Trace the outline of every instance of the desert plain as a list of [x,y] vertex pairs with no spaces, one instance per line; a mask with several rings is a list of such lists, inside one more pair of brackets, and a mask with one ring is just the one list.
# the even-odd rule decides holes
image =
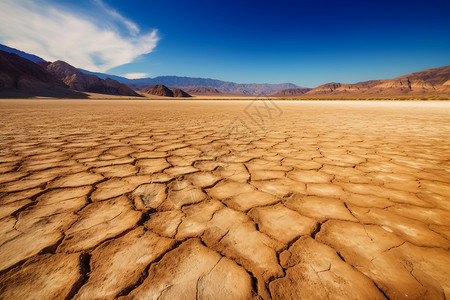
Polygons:
[[258,98],[254,101],[128,100],[0,100],[0,299],[387,299],[449,299],[450,293],[450,102],[392,101],[273,101]]

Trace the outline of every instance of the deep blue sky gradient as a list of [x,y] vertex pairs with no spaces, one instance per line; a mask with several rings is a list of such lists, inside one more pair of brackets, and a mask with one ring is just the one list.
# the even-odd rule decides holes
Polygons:
[[[392,78],[412,72],[450,64],[450,0],[409,1],[296,1],[292,0],[262,1],[166,0],[162,1],[114,0],[103,0],[111,7],[140,26],[143,32],[157,28],[161,39],[153,52],[139,58],[136,62],[112,69],[109,73],[120,75],[132,72],[150,73],[152,77],[162,75],[205,77],[238,82],[276,83],[291,82],[301,86],[312,87],[331,81],[350,83],[373,79]],[[63,0],[69,4],[75,5],[73,1]]]

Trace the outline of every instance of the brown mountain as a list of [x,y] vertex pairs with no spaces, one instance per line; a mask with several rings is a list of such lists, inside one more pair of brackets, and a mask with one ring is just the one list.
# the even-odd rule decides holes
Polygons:
[[279,91],[276,92],[269,95],[269,96],[278,97],[293,97],[305,94],[311,90],[311,88],[293,88],[291,89],[287,89]]
[[211,87],[197,86],[199,87],[189,87],[185,89],[186,92],[190,94],[199,95],[217,95],[222,94],[218,89]]
[[178,88],[175,88],[171,89],[173,93],[173,97],[192,97],[191,95],[184,91]]
[[141,92],[149,94],[154,95],[168,97],[173,97],[173,93],[172,90],[171,90],[164,85],[154,85],[150,87],[143,90]]
[[434,95],[450,95],[450,66],[445,67],[435,68],[409,74],[392,79],[380,80],[375,80],[360,82],[354,84],[328,83],[315,88],[305,94],[306,97],[311,96],[373,96],[383,97],[396,96],[411,96]]
[[68,86],[48,72],[44,68],[29,60],[12,53],[0,51],[0,97],[36,97],[34,96],[49,97],[76,98],[87,98],[87,95],[76,91],[70,90]]
[[142,90],[143,93],[160,96],[169,97],[190,97],[192,96],[182,90],[177,88],[171,89],[170,89],[164,85],[157,84],[159,85],[154,85],[146,89]]
[[113,95],[134,96],[141,96],[126,85],[110,78],[102,79],[94,75],[84,73],[67,63],[62,61],[57,61],[52,63],[38,63],[41,65],[47,64],[46,69],[52,75],[61,80],[71,88],[80,91]]

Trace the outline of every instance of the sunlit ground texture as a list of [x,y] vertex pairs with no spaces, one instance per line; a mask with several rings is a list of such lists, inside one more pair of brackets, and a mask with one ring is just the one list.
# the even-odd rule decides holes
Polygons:
[[0,299],[54,298],[107,299],[118,297],[150,299],[300,299],[351,298],[355,299],[450,298],[450,102],[360,102],[354,101],[278,102],[259,99],[255,101],[187,101],[0,100]]

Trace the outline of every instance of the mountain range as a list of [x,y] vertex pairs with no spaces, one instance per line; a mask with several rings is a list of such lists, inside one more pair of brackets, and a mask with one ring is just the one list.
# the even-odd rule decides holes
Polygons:
[[197,87],[188,87],[184,89],[187,93],[195,95],[225,95],[216,88],[212,87],[196,86]]
[[218,93],[241,95],[267,95],[283,89],[298,88],[298,86],[292,83],[270,84],[266,83],[260,84],[255,83],[243,84],[207,78],[198,78],[174,76],[160,76],[152,78],[130,79],[118,76],[112,76],[107,74],[90,72],[86,70],[82,70],[83,72],[95,75],[101,78],[111,78],[128,85],[136,90],[142,90],[158,84],[164,85],[171,88],[178,88],[186,90],[192,87],[209,87],[217,89]]
[[[269,95],[273,97],[296,98],[334,98],[357,97],[436,96],[450,96],[450,66],[429,69],[401,76],[393,79],[373,80],[349,84],[333,82],[321,85],[312,89],[299,87],[291,83],[273,84],[243,84],[206,78],[197,78],[173,76],[161,76],[153,78],[129,79],[119,76],[91,72],[74,67],[63,61],[48,62],[37,56],[0,44],[0,97],[30,97],[41,96],[46,97],[87,98],[86,92],[116,95],[141,96],[137,91],[141,91],[148,94],[166,94],[173,97],[188,97],[192,95],[245,95],[250,96]],[[168,86],[163,88],[159,85]]]
[[269,96],[276,97],[295,97],[306,94],[308,92],[312,90],[311,88],[289,88],[291,89],[286,89],[278,91],[275,92],[270,94]]
[[[78,83],[72,84],[72,81],[78,82],[82,81],[88,83],[89,87],[79,90],[89,92],[135,96],[138,95],[129,91],[122,93],[116,93],[108,88],[100,87],[97,80],[94,77],[85,75],[94,75],[101,79],[111,79],[127,85],[136,91],[147,89],[155,85],[164,85],[170,88],[177,88],[185,90],[192,87],[211,87],[217,89],[218,93],[226,94],[245,95],[251,96],[266,95],[273,93],[280,90],[287,89],[298,88],[298,86],[292,83],[270,84],[265,83],[263,84],[252,83],[248,84],[243,84],[207,78],[198,78],[174,76],[160,76],[153,78],[129,79],[124,77],[102,73],[91,72],[87,70],[79,69],[80,72],[76,72],[72,69],[70,76],[74,75],[78,78],[71,79],[68,84],[71,88],[80,87]],[[34,62],[45,62],[45,60],[35,55],[31,54],[0,44],[0,50],[18,55]],[[118,90],[119,88],[116,83],[109,81],[109,84],[114,84]],[[217,94],[214,92],[207,92],[199,94]],[[66,75],[65,82],[70,80]],[[41,66],[46,67],[42,63]]]

